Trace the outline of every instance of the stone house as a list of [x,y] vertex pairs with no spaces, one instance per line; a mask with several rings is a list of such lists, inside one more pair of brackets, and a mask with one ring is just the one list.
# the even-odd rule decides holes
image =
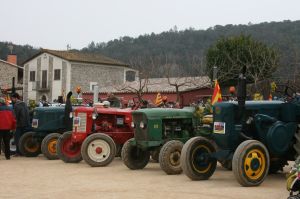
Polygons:
[[17,65],[16,59],[16,55],[8,55],[8,57],[7,61],[1,60],[0,58],[0,88],[2,89],[9,90],[13,87],[12,82],[13,78],[15,78],[15,87],[21,88],[20,87],[22,86],[20,81],[19,83],[18,81],[19,77],[18,75],[18,71],[22,71],[23,69],[23,68]]
[[[124,63],[104,56],[100,54],[88,53],[84,53],[76,51],[60,51],[45,49],[42,50],[24,62],[24,84],[23,89],[25,101],[32,100],[38,100],[45,96],[48,102],[52,102],[61,96],[65,96],[70,90],[75,94],[76,87],[80,86],[83,92],[92,91],[94,85],[98,85],[100,88],[116,84],[123,84],[128,78],[135,79],[137,74],[137,72]],[[132,78],[132,73],[135,76]]]

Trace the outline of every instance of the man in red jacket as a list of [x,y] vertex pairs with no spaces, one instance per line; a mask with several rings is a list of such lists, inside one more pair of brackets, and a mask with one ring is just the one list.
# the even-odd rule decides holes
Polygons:
[[10,131],[16,129],[16,120],[14,116],[13,111],[11,108],[6,105],[6,102],[4,98],[0,97],[0,139],[0,143],[3,138],[3,140],[5,148],[5,156],[8,161],[10,158]]

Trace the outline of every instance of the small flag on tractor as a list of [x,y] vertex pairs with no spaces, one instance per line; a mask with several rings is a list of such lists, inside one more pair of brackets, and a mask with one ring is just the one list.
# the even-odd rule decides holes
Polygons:
[[160,93],[158,93],[155,100],[155,105],[157,105],[157,106],[161,104],[162,102],[162,98]]
[[215,80],[215,85],[213,94],[212,99],[212,105],[216,103],[217,102],[221,102],[222,100],[221,90],[217,80]]

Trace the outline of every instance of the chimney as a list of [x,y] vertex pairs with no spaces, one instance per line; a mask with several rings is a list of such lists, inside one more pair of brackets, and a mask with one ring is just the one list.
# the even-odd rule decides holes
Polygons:
[[7,62],[9,62],[9,63],[17,65],[17,55],[15,54],[9,54],[7,57]]

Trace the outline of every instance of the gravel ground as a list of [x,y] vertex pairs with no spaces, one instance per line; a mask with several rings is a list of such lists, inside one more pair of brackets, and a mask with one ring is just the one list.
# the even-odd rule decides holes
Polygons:
[[58,199],[67,198],[77,199],[78,198],[100,199],[107,198],[131,198],[129,199],[142,198],[156,199],[163,198],[170,198],[174,199],[181,198],[187,199],[198,198],[210,199],[214,198],[231,199],[258,199],[263,198],[282,199],[287,198],[288,194],[286,188],[285,173],[267,176],[267,180],[261,186],[248,188],[242,187],[237,183],[231,171],[227,171],[219,166],[210,180],[204,181],[192,181],[183,174],[175,176],[166,175],[160,168],[158,163],[149,163],[145,169],[136,171],[129,170],[122,162],[120,158],[116,158],[109,166],[101,168],[92,168],[83,161],[77,164],[67,164],[59,160],[50,161],[41,156],[35,158],[15,157],[8,161],[6,161],[3,155],[0,155],[0,168],[1,172],[0,177],[1,182],[0,189],[0,198],[3,199],[9,198],[26,199],[54,198]]

